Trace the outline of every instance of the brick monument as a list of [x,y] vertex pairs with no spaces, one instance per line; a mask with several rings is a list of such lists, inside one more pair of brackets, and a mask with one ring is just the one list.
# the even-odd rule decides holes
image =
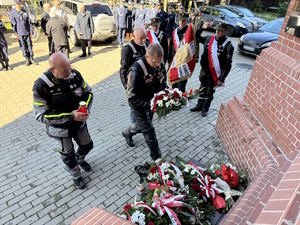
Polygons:
[[246,169],[249,185],[247,189],[228,213],[221,223],[222,224],[299,224],[300,188],[300,64],[300,38],[284,32],[292,12],[299,8],[299,1],[291,0],[286,16],[277,41],[272,43],[270,47],[262,51],[261,55],[257,57],[244,97],[237,96],[227,103],[222,103],[217,121],[216,129],[232,163],[241,168]]

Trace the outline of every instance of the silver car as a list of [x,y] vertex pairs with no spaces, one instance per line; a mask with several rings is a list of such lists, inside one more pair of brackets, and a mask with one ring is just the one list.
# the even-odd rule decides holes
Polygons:
[[117,32],[115,22],[114,15],[108,4],[103,2],[98,1],[76,0],[62,0],[60,3],[61,8],[63,8],[67,14],[70,28],[69,36],[72,43],[76,46],[80,46],[80,36],[77,30],[76,19],[76,15],[79,11],[79,5],[83,3],[85,5],[85,9],[91,12],[94,24],[94,31],[93,35],[92,40],[100,41],[104,41],[110,43],[114,41],[117,36]]

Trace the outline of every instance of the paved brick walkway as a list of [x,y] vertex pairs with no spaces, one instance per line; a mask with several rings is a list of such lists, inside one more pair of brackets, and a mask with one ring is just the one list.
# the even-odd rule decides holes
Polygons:
[[[0,95],[1,112],[0,121],[0,156],[2,160],[0,171],[0,224],[69,224],[93,206],[105,208],[112,212],[116,212],[123,204],[134,196],[136,192],[135,187],[138,175],[133,172],[133,166],[150,160],[149,152],[142,135],[137,135],[134,139],[137,147],[131,148],[127,147],[121,133],[129,124],[129,109],[125,96],[125,91],[122,86],[118,74],[120,59],[120,50],[115,42],[111,45],[96,43],[93,47],[93,57],[86,59],[77,58],[81,53],[80,48],[73,47],[71,57],[72,66],[80,71],[89,84],[93,86],[95,99],[88,125],[95,146],[92,152],[88,155],[87,160],[92,165],[92,172],[82,174],[87,186],[86,190],[76,190],[63,168],[59,153],[57,153],[51,139],[46,134],[44,125],[35,121],[32,111],[32,84],[48,67],[47,44],[44,35],[39,42],[34,44],[35,57],[40,65],[26,67],[16,39],[12,38],[8,33],[10,63],[14,67],[14,71],[0,72],[0,80],[1,84]],[[232,99],[234,95],[242,95],[245,91],[251,71],[237,67],[236,63],[254,64],[254,58],[235,52],[233,67],[226,81],[226,86],[217,90],[209,114],[206,118],[202,118],[200,113],[191,113],[188,108],[182,107],[179,111],[173,112],[159,122],[154,115],[154,125],[157,133],[157,137],[163,154],[171,150],[170,160],[178,155],[187,159],[194,158],[204,163],[211,161],[228,161],[227,156],[214,128],[221,102]],[[198,76],[200,68],[199,63],[193,76],[187,83],[188,88],[199,88]],[[230,38],[236,48],[238,38]],[[197,100],[192,100],[189,107],[194,106]]]

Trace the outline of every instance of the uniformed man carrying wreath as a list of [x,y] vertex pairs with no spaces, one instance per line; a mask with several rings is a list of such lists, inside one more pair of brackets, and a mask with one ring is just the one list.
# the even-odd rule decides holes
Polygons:
[[201,115],[205,117],[208,113],[209,108],[212,101],[216,86],[221,86],[224,84],[225,80],[231,69],[232,65],[232,59],[234,48],[228,38],[225,36],[227,32],[228,24],[221,22],[219,22],[215,28],[216,32],[215,35],[210,35],[203,37],[201,36],[202,30],[210,27],[213,23],[206,22],[203,26],[198,28],[196,32],[196,37],[199,43],[202,43],[204,46],[204,51],[201,57],[201,61],[200,61],[202,69],[201,69],[199,78],[201,83],[200,88],[200,92],[198,102],[195,107],[190,109],[190,111],[202,111]]
[[160,29],[160,19],[159,17],[155,17],[151,19],[151,29],[148,29],[147,32],[147,43],[148,45],[154,43],[160,43],[164,51],[164,56],[163,58],[165,63],[167,62],[168,58],[168,43],[167,38],[162,30],[161,32]]

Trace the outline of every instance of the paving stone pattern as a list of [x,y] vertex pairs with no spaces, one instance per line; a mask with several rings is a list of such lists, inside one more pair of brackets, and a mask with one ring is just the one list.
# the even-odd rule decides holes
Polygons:
[[[89,131],[94,142],[94,148],[87,157],[87,161],[92,165],[92,171],[82,175],[87,185],[86,190],[77,190],[63,169],[62,162],[53,142],[45,133],[45,125],[35,121],[32,111],[32,84],[48,67],[47,45],[45,36],[39,42],[34,44],[35,56],[40,65],[27,67],[23,65],[23,59],[16,39],[8,35],[10,61],[15,70],[0,73],[0,81],[2,85],[0,92],[1,111],[0,146],[0,156],[2,160],[0,171],[0,224],[69,224],[92,207],[104,208],[112,212],[116,212],[137,193],[135,188],[138,176],[133,169],[135,165],[150,161],[149,151],[141,134],[134,136],[136,147],[131,148],[126,145],[124,139],[121,135],[121,131],[129,126],[129,109],[124,90],[119,77],[120,50],[115,43],[109,45],[102,43],[96,43],[93,47],[93,58],[79,59],[81,52],[79,47],[72,47],[71,61],[73,67],[79,70],[88,83],[92,85],[95,98],[88,124]],[[243,95],[252,71],[235,66],[235,63],[245,63],[253,66],[255,58],[234,52],[233,66],[224,87],[217,89],[208,117],[202,118],[199,112],[191,113],[187,107],[183,106],[179,111],[173,112],[160,120],[155,115],[153,121],[162,155],[171,150],[168,160],[174,159],[178,155],[188,160],[194,158],[203,163],[221,161],[227,162],[228,158],[220,140],[214,128],[221,102],[227,101],[235,95]],[[193,77],[187,82],[187,89],[199,87],[198,75],[201,66],[197,64]],[[238,38],[230,38],[236,48]],[[196,100],[191,100],[190,107],[195,106]]]

